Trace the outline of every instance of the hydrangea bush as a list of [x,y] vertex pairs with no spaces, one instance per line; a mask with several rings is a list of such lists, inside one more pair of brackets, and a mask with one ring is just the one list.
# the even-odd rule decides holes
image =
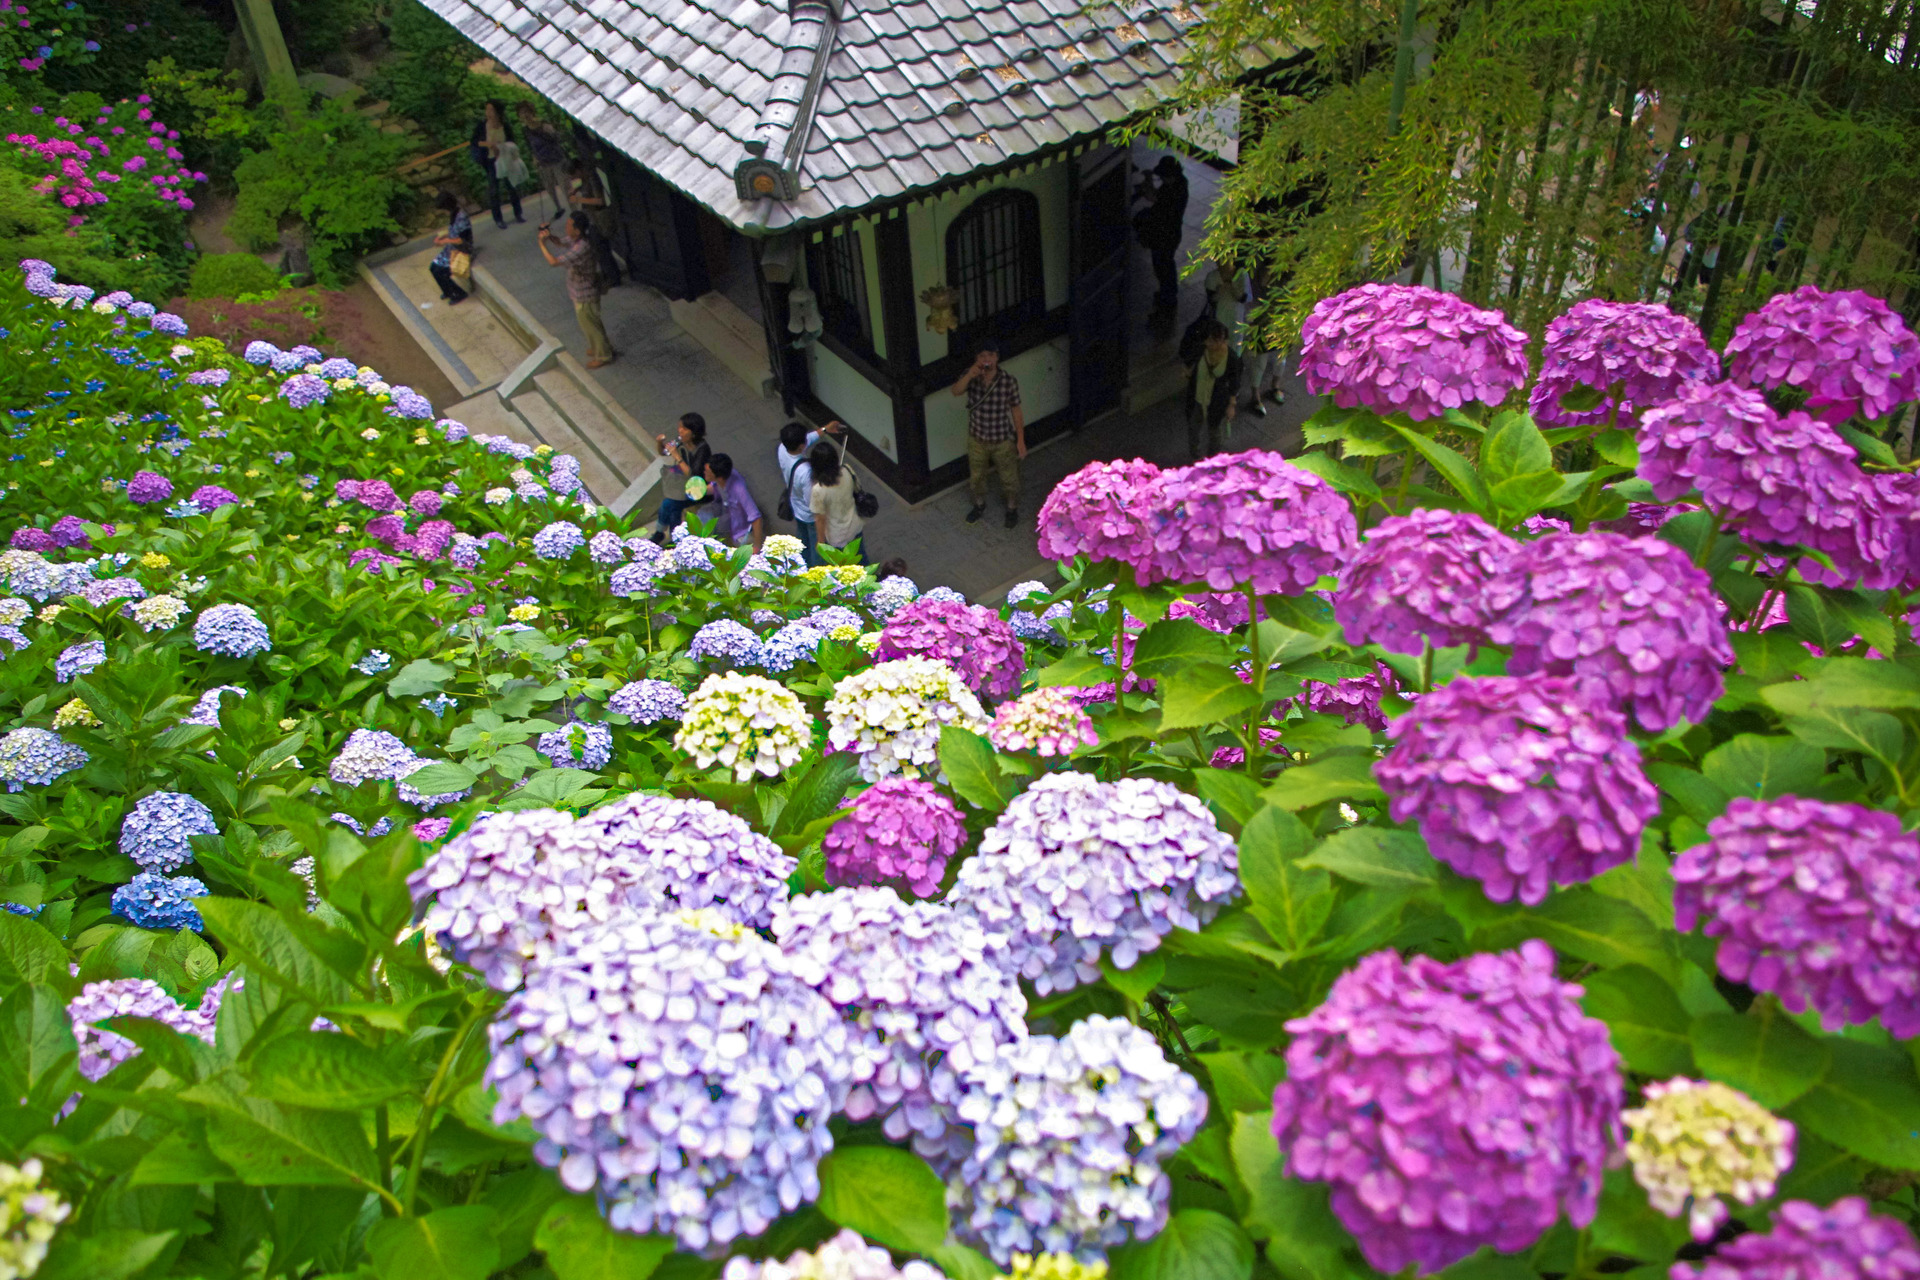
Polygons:
[[1042,550],[1059,568],[989,602],[838,561],[806,569],[789,538],[734,550],[693,526],[662,548],[584,489],[573,458],[454,422],[343,353],[253,343],[239,359],[125,294],[100,299],[31,262],[0,293],[10,454],[0,480],[0,1184],[0,1270],[150,1280],[606,1280],[907,1276],[920,1280],[1367,1280],[1436,1272],[1588,1280],[1612,1274],[1914,1279],[1920,1026],[1920,670],[1916,483],[1885,437],[1912,388],[1913,337],[1887,308],[1824,294],[1773,305],[1722,357],[1665,312],[1583,303],[1548,332],[1538,378],[1504,317],[1424,290],[1371,287],[1326,302],[1307,333],[1310,377],[1328,398],[1295,458],[1252,450],[1178,468],[1100,462],[1064,480],[1042,509]]

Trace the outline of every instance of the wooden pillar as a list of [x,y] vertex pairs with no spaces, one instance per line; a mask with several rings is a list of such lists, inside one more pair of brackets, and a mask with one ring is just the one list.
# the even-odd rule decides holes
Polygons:
[[903,207],[875,220],[875,243],[888,368],[893,383],[894,433],[898,463],[905,483],[912,485],[922,482],[929,474],[925,406],[926,388],[920,375],[918,313],[914,283],[907,212]]
[[271,0],[234,0],[240,28],[250,53],[264,96],[271,100],[283,93],[297,93],[298,89],[295,71]]

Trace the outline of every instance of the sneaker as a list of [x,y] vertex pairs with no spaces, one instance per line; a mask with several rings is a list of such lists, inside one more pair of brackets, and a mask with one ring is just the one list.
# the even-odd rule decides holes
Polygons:
[[985,504],[978,504],[971,507],[965,517],[965,522],[969,524],[976,524],[981,520],[986,509]]
[[1252,406],[1250,412],[1255,416],[1262,418],[1267,417],[1267,411],[1264,404],[1257,399]]
[[1285,393],[1277,387],[1266,392],[1266,398],[1272,401],[1276,406],[1285,404],[1286,398]]
[[1004,527],[1010,530],[1016,528],[1019,518],[1017,510],[1010,510],[1005,514]]

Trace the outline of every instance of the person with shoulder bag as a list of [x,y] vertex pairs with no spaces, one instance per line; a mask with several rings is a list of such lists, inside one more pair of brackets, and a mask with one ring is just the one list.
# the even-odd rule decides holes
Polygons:
[[[861,538],[866,517],[877,510],[877,499],[860,488],[851,468],[845,464],[844,428],[840,445],[825,439],[817,441],[808,452],[807,463],[811,474],[810,501],[817,532],[817,545],[808,563],[819,565],[818,547],[845,550]],[[863,543],[859,549],[859,563],[868,563]]]
[[436,200],[437,207],[447,214],[449,221],[446,233],[434,236],[434,244],[441,247],[429,266],[429,271],[440,288],[442,298],[451,306],[465,301],[469,294],[459,281],[471,282],[471,258],[473,247],[473,234],[471,222],[457,198],[450,193],[443,192]]
[[785,488],[775,510],[778,518],[795,523],[804,554],[810,556],[817,539],[816,527],[810,500],[812,477],[807,458],[808,449],[820,439],[821,433],[808,430],[804,424],[793,420],[782,428],[776,454],[777,465]]

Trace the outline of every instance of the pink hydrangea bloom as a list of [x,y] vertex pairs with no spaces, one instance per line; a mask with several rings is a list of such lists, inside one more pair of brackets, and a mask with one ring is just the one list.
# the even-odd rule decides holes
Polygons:
[[822,842],[827,882],[840,886],[871,885],[904,885],[919,897],[936,894],[948,861],[965,841],[965,824],[955,804],[927,781],[896,776],[881,780],[851,801],[851,812],[827,830]]
[[1419,655],[1427,642],[1437,648],[1484,643],[1489,617],[1484,588],[1518,544],[1473,513],[1420,508],[1405,516],[1390,517],[1375,528],[1341,573],[1342,586],[1334,598],[1334,611],[1351,645],[1377,643],[1392,652]]
[[[1618,387],[1618,425],[1631,428],[1641,412],[1670,400],[1687,385],[1719,376],[1719,360],[1693,323],[1660,305],[1588,299],[1578,303],[1548,325],[1542,357],[1542,370],[1530,393],[1529,410],[1543,424],[1568,426],[1605,423],[1613,416]],[[1560,406],[1562,397],[1580,387],[1604,392],[1601,402],[1591,410],[1576,413]]]
[[1770,1232],[1749,1232],[1719,1246],[1697,1271],[1682,1261],[1672,1264],[1669,1280],[1887,1280],[1920,1280],[1920,1249],[1906,1224],[1895,1218],[1873,1214],[1867,1199],[1850,1195],[1824,1208],[1804,1201],[1787,1201],[1775,1211]]
[[1142,459],[1092,463],[1062,480],[1043,503],[1038,520],[1040,554],[1061,562],[1083,554],[1095,561],[1114,560],[1143,571],[1151,558],[1153,546],[1152,517],[1159,504],[1160,468]]
[[1381,414],[1400,412],[1415,420],[1434,418],[1472,401],[1496,406],[1527,380],[1526,334],[1508,323],[1501,311],[1478,308],[1459,297],[1420,286],[1370,283],[1320,301],[1302,326],[1301,372],[1310,391],[1330,395],[1341,408],[1365,407]]
[[1357,542],[1357,526],[1349,503],[1321,478],[1288,462],[1276,452],[1253,450],[1219,455],[1163,475],[1151,566],[1151,579],[1204,584],[1219,592],[1243,588],[1250,582],[1259,594],[1297,594],[1312,588],[1322,575],[1337,572]]
[[1392,951],[1375,952],[1335,981],[1326,1001],[1314,1012],[1288,1022],[1287,1077],[1274,1093],[1273,1129],[1292,1177],[1331,1184],[1331,1206],[1372,1266],[1391,1275],[1412,1264],[1423,1272],[1438,1271],[1488,1245],[1505,1254],[1526,1249],[1564,1214],[1579,1229],[1594,1219],[1607,1152],[1615,1142],[1624,1088],[1605,1024],[1582,1013],[1579,987],[1556,979],[1553,951],[1536,939],[1514,951],[1474,954],[1449,966],[1422,955],[1403,960]]
[[1044,757],[1069,755],[1078,748],[1098,745],[1098,735],[1090,718],[1082,708],[1074,690],[1064,686],[1037,689],[999,707],[987,736],[994,746],[1004,751],[1015,752],[1031,750]]
[[969,688],[983,697],[1002,698],[1019,690],[1025,669],[1025,651],[1009,624],[995,612],[980,606],[952,601],[920,599],[898,610],[886,623],[874,655],[877,663],[915,655],[942,660],[958,671]]
[[1758,388],[1793,386],[1808,392],[1807,410],[1824,419],[1837,422],[1853,414],[1875,419],[1920,396],[1920,341],[1883,301],[1859,291],[1828,292],[1804,285],[1790,293],[1777,295],[1739,323],[1725,347],[1729,376],[1735,382]]

